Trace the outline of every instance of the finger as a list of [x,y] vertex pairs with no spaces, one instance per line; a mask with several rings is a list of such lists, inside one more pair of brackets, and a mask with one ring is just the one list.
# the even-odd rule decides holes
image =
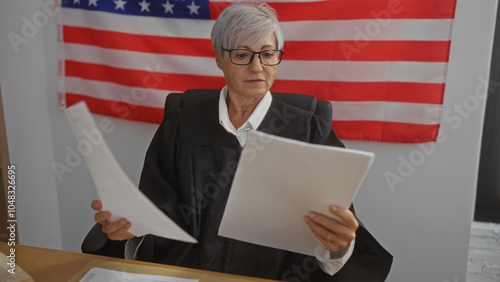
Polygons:
[[310,213],[307,217],[307,219],[312,219],[309,225],[317,235],[319,237],[325,240],[332,240],[337,237],[340,237],[350,241],[355,238],[355,232],[349,229],[334,219],[324,216],[320,214]]
[[343,237],[338,236],[332,233],[330,233],[325,239],[321,240],[324,245],[325,248],[331,252],[334,253],[338,252],[348,247],[350,241],[347,240]]
[[359,224],[353,213],[349,209],[345,209],[341,207],[335,205],[331,205],[329,209],[332,214],[337,216],[345,226],[347,226],[356,230],[359,226]]
[[326,249],[332,252],[337,252],[342,250],[347,247],[350,241],[344,237],[331,232],[322,226],[310,220],[305,217],[307,223],[313,233],[323,245]]
[[[352,227],[345,225],[337,220],[317,213],[311,212],[307,215],[307,218],[316,224],[322,227],[321,232],[322,236],[327,237],[331,232],[339,236],[344,237],[348,240],[354,240],[355,236],[356,229]],[[316,228],[319,230],[321,229]]]
[[98,199],[96,199],[92,201],[91,206],[92,209],[99,211],[102,209],[102,202]]
[[107,234],[108,234],[108,236],[112,234],[117,234],[121,232],[124,233],[124,231],[127,231],[130,226],[130,222],[129,222],[124,218],[114,222],[108,222],[104,224],[103,223],[102,231]]
[[135,236],[128,232],[129,227],[130,229],[130,224],[127,224],[127,225],[120,229],[112,233],[108,234],[108,237],[112,240],[120,241],[129,239]]
[[116,241],[126,240],[132,238],[133,236],[132,234],[128,232],[128,230],[130,227],[131,226],[129,222],[127,220],[127,223],[122,227],[113,232],[109,233],[108,232],[108,237],[112,240],[118,240]]
[[124,232],[126,233],[121,233],[118,235],[113,235],[109,236],[108,234],[108,238],[115,241],[121,241],[130,239],[134,237],[134,235],[128,232]]
[[94,220],[97,222],[102,224],[107,223],[107,222],[110,218],[111,217],[111,213],[107,211],[103,211],[105,212],[99,212],[94,215]]

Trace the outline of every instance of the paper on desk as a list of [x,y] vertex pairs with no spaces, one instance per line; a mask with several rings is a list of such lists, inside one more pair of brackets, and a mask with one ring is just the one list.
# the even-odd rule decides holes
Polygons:
[[349,207],[374,159],[374,153],[364,152],[328,146],[316,145],[269,135],[261,132],[249,132],[237,169],[219,231],[219,235],[247,242],[313,256],[317,254],[321,245],[304,221],[304,216],[311,210],[327,215],[331,215],[328,209],[330,205],[335,204],[345,208]]
[[82,102],[72,106],[65,110],[68,119],[78,143],[78,150],[83,156],[95,184],[98,196],[103,205],[103,210],[111,211],[113,221],[123,217],[131,222],[131,226],[129,232],[137,236],[141,236],[147,234],[152,234],[163,237],[187,242],[196,243],[196,240],[177,225],[159,209],[139,190],[136,187],[120,167],[106,143],[101,132],[97,127],[85,103]]
[[[15,258],[15,253],[10,253],[8,258],[4,253],[0,252],[0,281],[5,282],[34,282],[33,278],[25,271],[18,265],[16,265]],[[12,250],[13,248],[9,249]]]
[[119,271],[101,268],[97,267],[92,267],[87,273],[79,282],[128,282],[132,281],[137,282],[198,282],[198,279],[191,279],[172,277],[159,275],[141,274]]

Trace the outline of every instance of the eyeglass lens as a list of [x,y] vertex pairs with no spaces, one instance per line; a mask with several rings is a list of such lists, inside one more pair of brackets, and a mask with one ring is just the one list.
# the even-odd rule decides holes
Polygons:
[[231,51],[231,59],[232,63],[236,64],[245,65],[250,64],[254,56],[254,54],[258,54],[260,58],[261,63],[265,65],[275,65],[279,64],[281,57],[281,52],[278,50],[266,50],[259,52],[253,52],[249,50],[241,49],[235,49]]

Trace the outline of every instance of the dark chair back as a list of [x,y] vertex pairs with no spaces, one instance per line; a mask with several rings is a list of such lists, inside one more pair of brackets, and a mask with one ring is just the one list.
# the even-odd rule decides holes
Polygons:
[[[332,107],[330,101],[317,100],[314,96],[298,94],[284,93],[272,93],[274,99],[278,99],[287,104],[315,113],[329,123],[332,121]],[[182,108],[191,106],[219,95],[221,91],[218,89],[190,89],[182,93],[170,93],[165,100],[164,119],[168,113]]]

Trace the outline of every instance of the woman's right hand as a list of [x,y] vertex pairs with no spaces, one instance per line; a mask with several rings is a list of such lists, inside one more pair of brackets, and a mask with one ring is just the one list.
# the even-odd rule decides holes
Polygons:
[[102,231],[107,234],[109,239],[119,241],[131,239],[135,236],[127,231],[130,228],[131,224],[127,219],[123,218],[119,220],[112,222],[109,220],[111,217],[111,213],[108,211],[102,211],[102,202],[98,199],[92,201],[91,206],[93,210],[99,211],[95,215],[95,221],[102,225]]

